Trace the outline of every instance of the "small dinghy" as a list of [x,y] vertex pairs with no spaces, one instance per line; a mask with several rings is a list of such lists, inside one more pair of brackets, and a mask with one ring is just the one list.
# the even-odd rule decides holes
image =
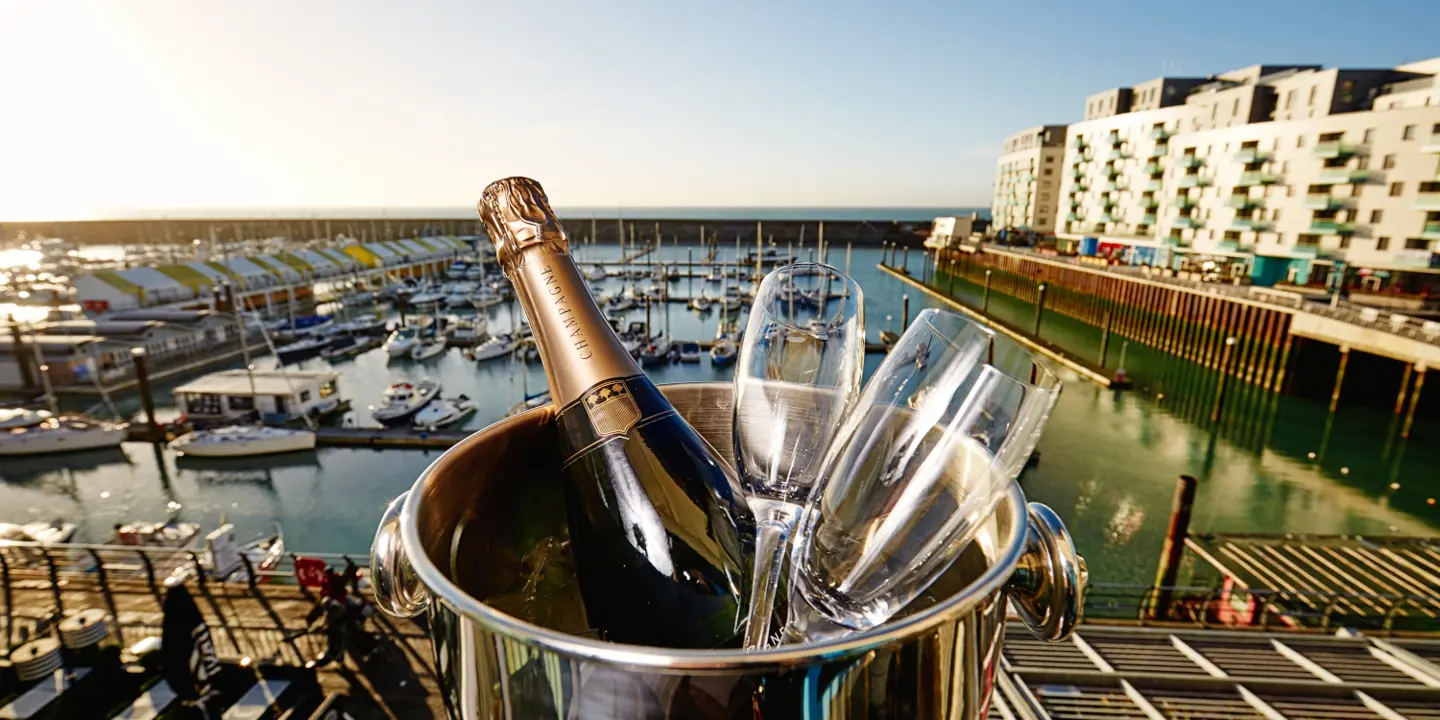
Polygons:
[[259,426],[238,425],[190,432],[172,441],[169,447],[182,455],[197,457],[244,457],[310,450],[315,449],[316,435],[313,431]]
[[475,361],[482,362],[506,356],[510,353],[514,344],[509,333],[492,337],[475,348],[472,353]]

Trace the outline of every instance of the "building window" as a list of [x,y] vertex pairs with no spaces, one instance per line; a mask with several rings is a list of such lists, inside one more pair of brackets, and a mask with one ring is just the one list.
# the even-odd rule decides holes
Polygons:
[[1047,169],[1044,169],[1043,174],[1048,176],[1053,174],[1053,169],[1049,168],[1045,168]]
[[1278,221],[1280,218],[1281,212],[1280,208],[1276,208],[1272,210],[1271,217],[1272,221]]
[[1402,134],[1402,140],[1413,140],[1415,135],[1416,125],[1408,125],[1404,127]]
[[227,404],[230,410],[235,411],[250,411],[255,409],[254,396],[227,396]]
[[[1053,163],[1055,158],[1052,154],[1045,157],[1044,163],[1048,164]],[[1047,170],[1047,174],[1051,171]]]
[[1417,238],[1410,238],[1405,240],[1405,249],[1410,250],[1428,250],[1430,245],[1430,241],[1425,239]]
[[1389,195],[1392,197],[1400,196],[1403,192],[1403,182],[1395,182],[1390,184],[1389,189]]
[[1280,171],[1284,173],[1288,172],[1288,160],[1281,162]]
[[1369,155],[1361,155],[1357,160],[1356,168],[1360,170],[1364,170],[1368,169],[1369,159]]
[[1317,246],[1319,243],[1319,236],[1314,234],[1300,234],[1297,238],[1297,245],[1304,246]]
[[1296,148],[1303,148],[1305,145],[1305,140],[1304,135],[1299,135],[1296,139]]
[[1372,142],[1373,136],[1375,131],[1372,127],[1371,129],[1366,129],[1363,134],[1362,141],[1363,143],[1368,144]]
[[1238,116],[1240,107],[1240,100],[1238,97],[1233,101],[1232,116]]
[[1382,164],[1383,169],[1391,169],[1395,167],[1396,157],[1394,154],[1388,154],[1383,157]]
[[1376,245],[1376,251],[1384,251],[1388,249],[1390,238],[1381,236],[1377,238]]
[[1376,209],[1371,211],[1369,222],[1372,224],[1377,224],[1381,222],[1383,215],[1383,211],[1379,209]]
[[1316,86],[1312,86],[1308,95],[1307,105],[1314,105],[1316,98],[1318,87]]

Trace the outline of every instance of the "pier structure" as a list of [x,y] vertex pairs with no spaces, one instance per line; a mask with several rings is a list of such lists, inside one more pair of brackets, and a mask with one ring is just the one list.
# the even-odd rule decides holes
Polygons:
[[[1428,370],[1440,367],[1440,325],[1399,315],[1312,301],[1299,294],[1274,289],[1200,282],[1095,265],[1072,259],[986,246],[930,251],[908,267],[904,254],[887,253],[882,268],[957,306],[975,310],[1025,343],[1044,351],[1090,378],[1101,373],[1113,382],[1121,371],[1127,383],[1135,367],[1126,368],[1125,353],[1134,361],[1138,351],[1178,358],[1219,378],[1230,378],[1262,392],[1322,394],[1329,399],[1331,413],[1346,399],[1381,394],[1400,420],[1400,437],[1410,437],[1416,415],[1431,404],[1421,395]],[[1008,322],[989,311],[992,293],[1007,296],[1021,305]],[[1059,315],[1071,321],[1064,339],[1046,318]],[[1219,383],[1213,404],[1217,421],[1223,406],[1224,383]],[[1366,369],[1356,374],[1357,361]]]

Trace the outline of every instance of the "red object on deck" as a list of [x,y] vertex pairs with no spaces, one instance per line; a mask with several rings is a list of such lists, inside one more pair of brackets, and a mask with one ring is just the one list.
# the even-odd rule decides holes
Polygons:
[[301,586],[314,589],[323,589],[327,583],[325,571],[327,567],[326,562],[319,558],[301,556],[294,559],[294,568],[296,579]]

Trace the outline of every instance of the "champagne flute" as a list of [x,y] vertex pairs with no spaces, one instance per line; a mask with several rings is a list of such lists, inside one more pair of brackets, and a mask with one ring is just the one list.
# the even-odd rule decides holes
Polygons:
[[830,449],[795,540],[785,642],[817,641],[866,630],[889,620],[943,574],[991,514],[1028,461],[1061,388],[1057,377],[1025,350],[1017,347],[997,348],[992,330],[950,313],[928,308],[919,314],[871,378]]
[[767,643],[781,569],[792,532],[821,465],[821,455],[829,445],[845,413],[859,396],[865,349],[862,294],[859,285],[831,265],[800,263],[777,268],[765,277],[752,304],[734,378],[734,444],[739,474],[757,523],[755,562],[745,643],[746,649],[762,649]]

